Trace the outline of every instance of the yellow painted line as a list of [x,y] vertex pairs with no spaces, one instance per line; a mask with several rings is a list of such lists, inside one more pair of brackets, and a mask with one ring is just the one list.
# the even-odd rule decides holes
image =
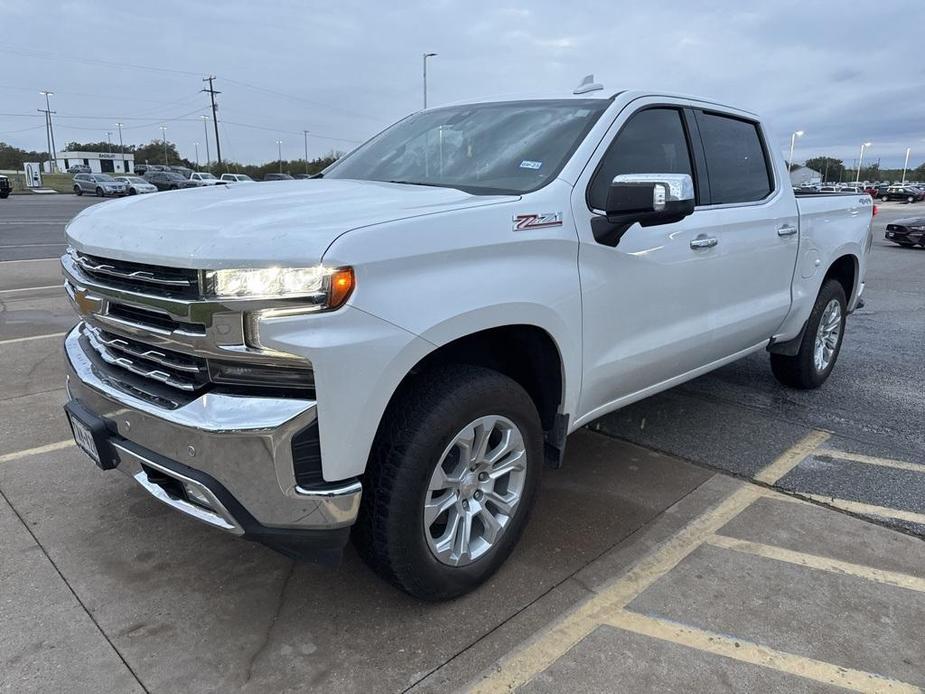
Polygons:
[[847,575],[925,593],[925,578],[892,571],[884,570],[813,554],[790,550],[772,545],[741,540],[721,535],[716,535],[706,540],[706,544],[725,549],[749,554],[818,570]]
[[774,484],[810,455],[823,443],[830,438],[830,433],[814,430],[798,442],[773,462],[758,473],[754,479],[765,484]]
[[607,617],[606,624],[616,628],[720,656],[858,692],[875,692],[918,693],[922,690],[916,686],[868,672],[857,670],[786,652],[745,640],[623,610]]
[[71,447],[75,445],[73,440],[69,440],[61,441],[33,448],[0,455],[0,464],[12,461],[24,457],[46,453]]
[[65,336],[68,332],[60,332],[57,333],[9,339],[7,340],[0,340],[0,346],[9,344],[20,343],[51,338],[56,338]]
[[911,463],[897,460],[859,454],[845,452],[829,449],[821,449],[814,452],[817,455],[824,455],[836,459],[904,470],[922,473],[925,473],[925,465]]
[[[471,692],[489,692],[506,691],[523,685],[549,666],[606,619],[607,615],[622,609],[634,599],[677,565],[718,530],[764,494],[764,489],[751,485],[744,485],[724,500],[695,519],[633,566],[621,577],[530,641],[504,658],[496,669],[486,673],[471,685]],[[759,473],[770,483],[775,482],[800,462],[830,435],[814,430]]]
[[925,525],[925,514],[908,511],[887,507],[872,505],[865,503],[820,495],[798,492],[804,497],[835,508],[858,514],[880,516]]

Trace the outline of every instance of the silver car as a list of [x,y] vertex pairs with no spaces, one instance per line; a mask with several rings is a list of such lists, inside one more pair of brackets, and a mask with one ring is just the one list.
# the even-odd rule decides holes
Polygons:
[[128,187],[126,183],[116,180],[107,174],[76,174],[73,179],[74,184],[73,189],[75,194],[79,196],[85,192],[90,193],[95,193],[98,197],[111,196],[120,196],[128,194]]
[[133,195],[157,192],[158,188],[141,177],[127,175],[114,177],[114,181],[125,183],[128,187],[128,195]]

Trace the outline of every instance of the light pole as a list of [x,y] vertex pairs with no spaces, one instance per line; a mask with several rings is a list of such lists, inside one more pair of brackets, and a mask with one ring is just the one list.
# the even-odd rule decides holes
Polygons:
[[56,149],[55,144],[53,130],[49,97],[55,93],[49,90],[43,90],[38,93],[45,96],[46,103],[46,107],[45,111],[46,115],[48,133],[49,149],[49,173],[57,172],[57,162],[54,150]]
[[905,156],[905,160],[903,169],[901,185],[905,184],[906,171],[907,171],[909,159],[911,151],[911,148],[907,148]]
[[120,155],[123,159],[123,167],[125,166],[124,159],[124,149],[122,129],[124,124],[120,122],[114,123],[118,128],[119,132],[120,150]]
[[198,149],[199,143],[194,141],[195,153],[196,168],[198,171],[200,167],[199,164],[199,151]]
[[303,130],[304,140],[304,145],[305,167],[305,173],[308,174],[308,153],[307,140],[308,130]]
[[163,125],[160,128],[162,132],[162,136],[164,151],[164,161],[165,167],[168,163],[167,144],[166,135],[167,127]]
[[209,148],[208,131],[207,125],[208,117],[204,115],[199,116],[203,122],[204,132],[206,151],[206,167],[208,170],[211,161],[210,156]]
[[793,165],[793,158],[795,143],[796,138],[803,136],[804,132],[805,131],[800,130],[793,132],[791,138],[790,151],[788,161],[788,166],[792,171]]
[[861,145],[860,149],[860,153],[858,163],[857,178],[855,184],[859,186],[862,166],[863,156],[865,149],[871,146],[871,142],[866,142]]
[[276,140],[276,143],[278,147],[278,155],[279,169],[279,173],[282,173],[282,165],[281,150],[282,140]]
[[112,145],[111,138],[112,134],[111,131],[107,131],[108,152],[111,154],[112,152]]
[[427,60],[428,58],[437,56],[437,53],[429,52],[431,53],[423,53],[423,104],[425,110],[427,107]]

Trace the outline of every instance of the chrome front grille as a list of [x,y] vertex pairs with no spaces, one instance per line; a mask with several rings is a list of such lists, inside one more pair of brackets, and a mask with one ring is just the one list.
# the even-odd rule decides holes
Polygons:
[[192,269],[175,268],[102,258],[70,250],[69,252],[75,263],[85,275],[117,288],[168,297],[200,298],[201,294],[200,271]]
[[160,348],[156,349],[135,340],[113,334],[85,324],[84,332],[90,345],[103,361],[112,366],[118,366],[135,375],[162,383],[185,392],[194,392],[206,386],[209,382],[207,363],[205,359]]

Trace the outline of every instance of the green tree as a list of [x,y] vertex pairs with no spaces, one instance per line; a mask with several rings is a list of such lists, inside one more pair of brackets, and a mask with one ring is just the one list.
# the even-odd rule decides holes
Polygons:
[[[73,142],[69,142],[65,147],[63,151],[103,152],[109,152],[118,153],[120,150],[118,143],[100,142],[91,142],[85,143]],[[135,151],[135,145],[124,145],[124,151],[128,153]]]
[[165,160],[165,145],[163,140],[153,140],[145,145],[140,145],[133,148],[134,157],[135,163],[165,164],[173,166],[185,166],[190,168],[194,168],[194,163],[179,156],[175,144],[168,141],[166,144],[166,163]]
[[4,142],[0,142],[0,169],[5,170],[22,170],[24,162],[43,162],[47,160],[47,153],[42,153],[34,151],[27,151],[11,145]]
[[842,160],[832,157],[822,156],[807,159],[804,165],[809,168],[819,172],[822,175],[823,181],[835,181],[846,180],[846,168]]

